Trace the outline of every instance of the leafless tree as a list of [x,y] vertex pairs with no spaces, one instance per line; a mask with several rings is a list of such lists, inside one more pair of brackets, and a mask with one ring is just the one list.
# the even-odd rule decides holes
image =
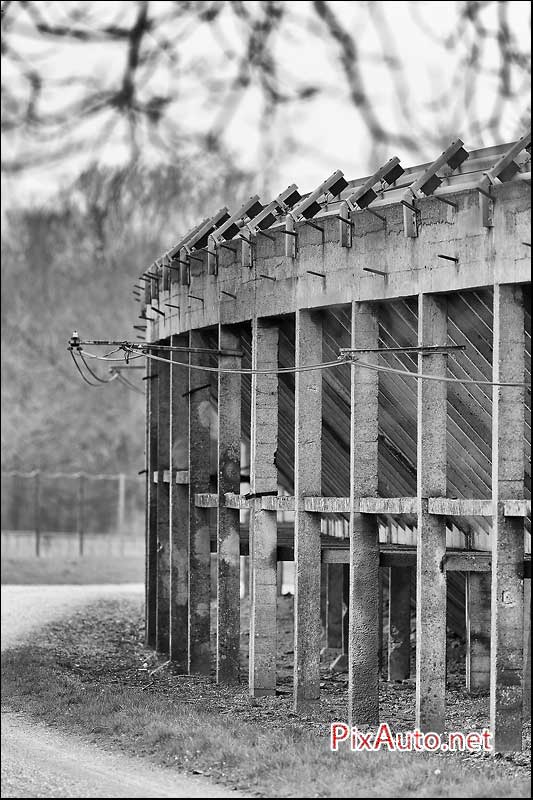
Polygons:
[[[89,162],[111,141],[128,141],[132,159],[168,158],[194,147],[228,155],[227,131],[242,105],[251,98],[261,97],[260,127],[265,142],[272,133],[276,113],[292,104],[311,103],[332,90],[328,81],[310,80],[287,69],[285,56],[299,36],[306,36],[310,47],[327,48],[338,70],[338,86],[359,114],[360,132],[378,149],[397,145],[410,153],[432,152],[452,129],[481,143],[500,138],[502,120],[511,114],[518,134],[529,116],[529,52],[516,20],[525,15],[525,2],[480,1],[450,4],[451,25],[446,36],[430,26],[432,3],[412,2],[405,4],[412,25],[423,31],[428,48],[439,47],[453,56],[445,85],[440,85],[433,100],[422,110],[412,101],[417,87],[409,86],[405,73],[405,51],[411,46],[392,27],[387,1],[339,3],[323,0],[298,3],[280,0],[180,0],[132,0],[116,3],[13,0],[2,3],[2,111],[5,148],[4,170],[14,172],[43,163],[49,164],[83,152]],[[368,66],[384,68],[390,85],[397,124],[390,127],[382,122]],[[371,29],[375,52],[365,50],[365,36],[359,37],[347,7]],[[481,113],[475,99],[482,81],[491,85]],[[190,123],[198,113],[203,121],[198,127]],[[286,146],[291,147],[290,131],[284,132]],[[420,68],[424,69],[424,52],[419,52]]]

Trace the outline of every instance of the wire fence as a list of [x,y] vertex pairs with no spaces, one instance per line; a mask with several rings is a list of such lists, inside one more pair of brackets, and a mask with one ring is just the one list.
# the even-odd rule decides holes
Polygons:
[[132,537],[144,535],[144,517],[145,479],[140,476],[130,476],[123,474],[54,473],[45,471],[21,472],[1,472],[1,532],[34,534],[35,554],[40,555],[42,536],[67,535],[77,537],[79,554],[83,555],[85,538],[89,535],[109,534]]

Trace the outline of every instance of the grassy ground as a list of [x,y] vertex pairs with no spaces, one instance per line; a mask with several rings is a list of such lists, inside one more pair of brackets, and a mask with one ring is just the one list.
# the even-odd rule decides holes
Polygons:
[[87,555],[82,558],[63,557],[2,558],[1,567],[1,584],[38,584],[42,585],[57,584],[74,584],[135,583],[144,581],[144,556],[123,556],[106,554],[98,556]]
[[[243,684],[233,689],[216,686],[211,678],[173,675],[166,666],[153,673],[161,662],[142,646],[142,623],[140,602],[124,600],[104,601],[73,615],[69,621],[51,626],[31,645],[7,653],[3,659],[3,701],[9,708],[28,712],[46,722],[82,733],[101,743],[151,758],[161,764],[206,775],[218,781],[267,797],[516,797],[529,796],[526,767],[515,761],[452,755],[328,752],[328,723],[345,704],[345,686],[342,677],[325,688],[321,714],[295,717],[291,710],[289,685],[283,680],[284,656],[280,659],[281,687],[276,698],[250,699]],[[280,637],[288,626],[290,600],[280,600]],[[412,690],[404,687],[395,703],[403,710],[401,697]]]

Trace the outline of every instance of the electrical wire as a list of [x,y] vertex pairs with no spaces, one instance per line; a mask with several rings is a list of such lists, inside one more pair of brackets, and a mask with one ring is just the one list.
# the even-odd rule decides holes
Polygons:
[[90,375],[99,383],[104,384],[110,383],[111,381],[115,380],[115,374],[111,377],[104,379],[100,377],[95,373],[87,362],[82,352],[80,350],[79,354],[82,361]]
[[[96,354],[88,352],[89,351],[79,349],[79,352],[86,356],[94,359],[106,361],[111,362],[116,362],[123,363],[125,360],[125,358],[110,358]],[[142,358],[146,355],[143,353],[139,354],[132,350],[128,350],[129,353],[133,353],[135,354],[131,357],[135,359]],[[116,350],[122,350],[125,348],[121,347]]]
[[268,370],[238,369],[228,369],[195,365],[182,362],[173,361],[150,354],[146,354],[147,358],[165,363],[171,363],[189,367],[193,369],[219,373],[242,374],[276,374],[293,373],[332,368],[352,364],[373,370],[390,372],[420,379],[434,380],[460,384],[468,384],[530,388],[530,384],[523,382],[498,382],[469,379],[462,379],[444,376],[436,376],[415,372],[377,365],[354,359],[337,360],[320,364],[308,365],[301,367],[291,367]]
[[[355,365],[372,370],[397,374],[418,379],[431,380],[466,385],[477,385],[503,387],[521,387],[530,388],[530,383],[522,382],[498,382],[486,380],[466,379],[432,375],[373,364],[357,359],[345,359],[298,367],[288,367],[273,369],[229,369],[191,364],[187,362],[175,361],[148,353],[141,355],[135,355],[135,351],[123,345],[124,352],[130,354],[129,358],[138,358],[145,357],[152,360],[207,372],[227,374],[265,375],[272,374],[288,374],[333,368],[345,365]],[[83,355],[105,361],[120,361],[123,359],[110,359],[80,350]]]
[[165,363],[181,366],[185,366],[189,368],[209,372],[229,374],[245,374],[249,375],[264,374],[281,374],[301,372],[331,368],[349,362],[345,361],[342,362],[338,360],[300,367],[290,367],[274,369],[267,369],[261,370],[255,369],[228,369],[191,364],[184,362],[175,361],[146,353],[146,358]]
[[352,362],[356,365],[373,370],[393,373],[421,379],[445,382],[472,385],[470,384],[498,387],[523,387],[530,388],[531,384],[524,382],[497,382],[485,380],[467,379],[457,378],[445,376],[429,375],[417,372],[413,372],[385,366],[372,364],[363,361],[355,360]]
[[[94,383],[87,378],[84,374],[77,361],[75,357],[72,349],[69,349],[72,359],[81,377],[85,383],[92,387],[101,388],[101,385],[98,383]],[[104,383],[110,383],[111,381],[104,381]],[[114,376],[112,380],[116,379]]]

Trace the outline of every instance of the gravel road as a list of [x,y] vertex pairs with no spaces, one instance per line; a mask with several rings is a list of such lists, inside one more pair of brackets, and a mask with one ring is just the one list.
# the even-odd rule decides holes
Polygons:
[[[165,797],[182,798],[189,797],[226,798],[247,796],[213,784],[201,778],[195,778],[152,766],[142,760],[109,751],[72,735],[66,735],[29,719],[22,714],[2,711],[2,758],[1,771],[2,797],[93,798],[138,797],[154,798]],[[1,600],[2,651],[29,641],[33,630],[95,599],[109,596],[141,594],[145,589],[139,584],[92,586],[1,586]]]

